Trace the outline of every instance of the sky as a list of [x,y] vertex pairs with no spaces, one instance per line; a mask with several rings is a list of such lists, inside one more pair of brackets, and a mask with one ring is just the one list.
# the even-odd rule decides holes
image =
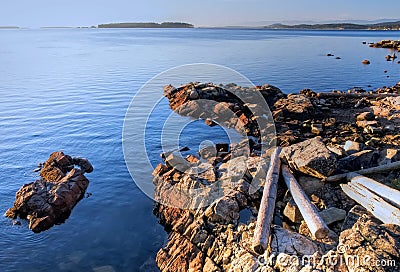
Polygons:
[[319,22],[361,20],[393,19],[400,20],[400,0],[394,0],[337,0],[333,1],[321,0],[139,0],[27,0],[3,0],[0,9],[0,26],[38,27],[43,26],[88,26],[116,22],[149,22],[178,21],[191,23],[197,26],[263,25],[278,22]]

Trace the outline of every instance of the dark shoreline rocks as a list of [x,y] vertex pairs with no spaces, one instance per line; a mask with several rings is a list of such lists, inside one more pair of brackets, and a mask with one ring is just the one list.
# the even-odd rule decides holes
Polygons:
[[[392,225],[385,225],[359,206],[342,191],[339,183],[326,183],[309,175],[321,178],[327,175],[350,171],[399,160],[400,128],[399,96],[388,97],[384,94],[400,94],[400,84],[388,88],[378,89],[371,94],[358,88],[347,93],[324,94],[323,98],[311,90],[302,90],[299,94],[285,95],[278,88],[267,85],[256,87],[252,91],[260,90],[271,109],[276,128],[276,136],[270,140],[287,149],[287,159],[292,161],[292,169],[315,207],[329,223],[330,235],[324,241],[312,238],[305,222],[298,218],[291,220],[283,214],[291,198],[283,182],[279,182],[274,222],[268,255],[260,256],[252,250],[252,240],[257,213],[262,193],[260,189],[265,180],[265,173],[269,162],[268,149],[265,154],[261,152],[261,144],[254,139],[259,137],[261,130],[254,121],[258,118],[234,97],[224,92],[223,86],[207,83],[189,83],[177,88],[166,86],[165,93],[173,110],[184,116],[212,121],[216,115],[202,114],[205,109],[192,102],[201,98],[217,101],[209,110],[215,113],[230,109],[243,125],[231,124],[231,119],[221,125],[234,127],[252,137],[252,144],[241,143],[222,152],[202,158],[197,153],[184,158],[177,153],[174,160],[186,167],[180,171],[167,161],[156,168],[153,174],[156,194],[160,199],[167,198],[175,205],[169,206],[157,203],[154,208],[154,213],[169,235],[168,243],[157,253],[156,262],[161,271],[351,271],[360,271],[366,268],[365,264],[348,264],[341,262],[331,263],[329,257],[349,257],[355,253],[361,258],[371,256],[371,262],[394,260],[395,265],[376,268],[371,271],[396,271],[400,270],[399,227]],[[211,196],[212,192],[195,197],[187,204],[182,189],[206,188],[218,183],[223,193],[208,206],[197,205]],[[399,170],[388,173],[375,175],[374,178],[390,186],[396,186],[395,180],[400,178]],[[303,165],[300,159],[294,161],[293,154],[307,147],[313,141],[318,141],[318,149],[310,145],[309,161]],[[283,261],[313,256],[313,261],[307,265]],[[238,91],[249,91],[233,84]],[[315,162],[313,158],[319,158],[321,163]],[[188,103],[188,108],[181,107]]]
[[400,40],[394,41],[396,40],[383,40],[376,43],[372,43],[369,45],[370,47],[381,48],[393,49],[399,51],[400,53]]
[[[22,186],[16,194],[16,199],[12,208],[6,211],[5,216],[9,217],[13,219],[20,218],[29,220],[29,228],[34,232],[39,232],[47,230],[56,224],[63,223],[69,216],[74,206],[82,199],[89,184],[89,180],[83,174],[93,172],[93,167],[87,159],[81,158],[73,158],[68,155],[65,155],[62,151],[58,151],[51,154],[48,160],[44,163],[40,173],[41,178],[36,181]],[[80,166],[80,169],[74,167],[74,165]]]

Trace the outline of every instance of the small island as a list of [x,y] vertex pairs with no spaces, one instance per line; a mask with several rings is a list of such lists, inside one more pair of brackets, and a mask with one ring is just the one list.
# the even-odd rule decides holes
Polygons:
[[195,26],[193,25],[188,23],[178,22],[165,22],[161,23],[149,22],[145,23],[141,22],[135,22],[133,23],[116,23],[102,24],[98,25],[98,28],[192,28]]

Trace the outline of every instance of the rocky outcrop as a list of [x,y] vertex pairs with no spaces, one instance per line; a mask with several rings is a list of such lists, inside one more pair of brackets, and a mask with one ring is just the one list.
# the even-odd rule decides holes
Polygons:
[[[29,228],[35,232],[40,232],[51,228],[53,225],[62,223],[68,218],[73,208],[84,195],[90,181],[84,175],[85,172],[89,173],[93,171],[93,167],[87,159],[79,158],[73,158],[60,151],[51,154],[49,158],[44,164],[40,172],[41,178],[34,182],[22,186],[16,194],[16,199],[12,208],[8,209],[5,215],[13,219],[20,218],[29,220]],[[80,166],[80,169],[74,168],[74,165]]]
[[[397,97],[385,97],[385,93],[400,94],[400,84],[390,88],[379,89],[374,92],[379,97],[358,97],[366,92],[359,89],[347,93],[336,93],[322,97],[311,90],[304,90],[299,94],[287,96],[270,87],[258,87],[250,91],[267,88],[262,97],[267,97],[276,126],[276,136],[272,137],[278,145],[286,147],[282,153],[308,197],[330,229],[329,237],[322,239],[314,239],[284,184],[279,181],[275,212],[268,251],[262,256],[253,251],[252,242],[261,194],[260,188],[264,184],[270,150],[261,151],[260,128],[253,122],[259,117],[255,106],[242,104],[236,97],[224,92],[222,87],[213,84],[189,83],[177,88],[168,85],[164,90],[172,108],[182,115],[212,121],[214,125],[229,126],[240,130],[239,121],[252,140],[234,145],[214,146],[184,158],[178,153],[169,158],[164,155],[164,162],[153,171],[157,203],[154,212],[169,235],[168,243],[159,251],[156,261],[161,271],[368,271],[398,271],[399,238],[397,227],[384,225],[365,211],[344,193],[338,184],[324,183],[321,179],[334,173],[346,172],[399,160],[400,132],[400,114],[396,111]],[[361,266],[356,267],[345,262],[346,257],[350,257],[354,254],[364,257],[373,253],[372,260],[395,260],[395,265],[376,268]],[[390,186],[396,186],[395,180],[400,177],[399,170],[373,177]],[[225,122],[217,119],[227,112],[233,112],[233,116],[239,120],[235,123],[230,119]],[[217,101],[203,104],[194,102],[201,99]],[[231,84],[239,92],[248,90]],[[180,110],[180,105],[189,104],[188,109]],[[210,116],[202,111],[211,111]]]
[[381,40],[383,41],[378,41],[380,42],[370,44],[370,47],[381,48],[394,49],[400,52],[400,40]]

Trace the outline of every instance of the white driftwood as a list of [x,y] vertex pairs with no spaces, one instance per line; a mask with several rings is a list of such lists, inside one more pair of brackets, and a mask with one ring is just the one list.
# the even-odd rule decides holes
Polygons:
[[287,165],[282,165],[282,175],[288,188],[304,219],[310,231],[315,238],[319,239],[327,237],[329,233],[329,229],[319,214],[316,208],[310,201],[302,189],[289,169]]
[[280,157],[281,148],[277,147],[272,155],[269,169],[266,178],[262,197],[257,219],[257,221],[254,233],[253,244],[253,250],[259,254],[263,254],[267,248],[269,239],[270,232],[270,228],[273,218],[275,207],[276,198],[277,192],[277,185],[279,177],[281,164]]
[[342,184],[341,186],[344,192],[351,198],[363,206],[377,218],[386,224],[395,224],[400,226],[400,209],[397,208],[391,205],[383,199],[370,191],[364,186],[361,184],[352,182],[347,184]]
[[348,176],[348,178],[350,178],[352,183],[357,183],[362,185],[374,193],[375,193],[381,197],[388,200],[394,204],[396,205],[400,205],[400,191],[397,190],[393,188],[387,186],[370,178],[354,173]]
[[359,170],[354,172],[341,174],[328,177],[323,181],[330,182],[335,182],[344,179],[350,180],[352,178],[349,178],[352,174],[357,173],[363,175],[373,174],[391,171],[393,170],[400,169],[400,161],[398,161],[392,163],[375,167]]

